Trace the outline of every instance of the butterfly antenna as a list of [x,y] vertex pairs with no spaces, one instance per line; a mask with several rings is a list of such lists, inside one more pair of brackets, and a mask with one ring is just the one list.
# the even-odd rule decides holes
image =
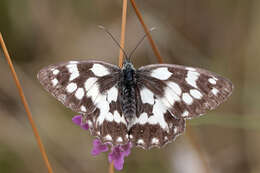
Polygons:
[[128,58],[128,57],[125,51],[120,45],[116,39],[114,37],[109,31],[108,29],[101,25],[98,25],[98,27],[106,32],[113,40],[117,45],[123,52],[123,53],[126,58],[127,60]]
[[[145,34],[140,40],[136,46],[131,52],[129,56],[129,60],[130,59],[135,51],[141,44],[145,38],[146,38],[148,34]],[[149,31],[149,33],[155,30],[157,28],[151,28]]]

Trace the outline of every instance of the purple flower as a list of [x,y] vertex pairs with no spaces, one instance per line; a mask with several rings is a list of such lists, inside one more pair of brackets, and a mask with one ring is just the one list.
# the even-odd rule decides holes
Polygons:
[[[108,156],[108,159],[110,163],[113,162],[114,166],[117,170],[122,170],[124,162],[124,158],[128,156],[130,154],[132,146],[132,145],[130,142],[124,145],[118,145],[111,148],[111,151]],[[109,150],[109,146],[111,146],[107,143],[103,144],[99,139],[95,139],[93,142],[93,148],[91,152],[92,155],[95,156],[103,152],[105,152]],[[82,129],[87,130],[89,129],[89,127],[86,121],[85,122],[82,115],[77,115],[73,117],[72,120],[75,124],[81,127]]]
[[95,139],[93,142],[93,148],[91,152],[91,154],[95,156],[101,153],[101,152],[105,152],[109,150],[107,149],[109,149],[107,144],[104,144],[99,141],[101,140]]
[[72,120],[75,124],[81,127],[82,129],[87,130],[89,129],[89,127],[87,123],[85,121],[84,123],[81,115],[77,115],[73,117]]
[[128,144],[124,145],[121,146],[121,145],[116,146],[112,148],[112,150],[109,154],[108,158],[110,163],[113,162],[114,166],[117,170],[122,170],[124,162],[124,157],[128,156],[130,153],[131,148],[132,146],[130,142]]
[[128,144],[124,145],[121,146],[121,150],[123,151],[124,156],[128,156],[130,154],[132,146],[133,145],[129,142]]

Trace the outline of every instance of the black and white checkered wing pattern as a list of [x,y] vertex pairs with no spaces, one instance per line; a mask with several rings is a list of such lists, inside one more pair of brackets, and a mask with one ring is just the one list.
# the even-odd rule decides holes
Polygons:
[[118,99],[115,103],[115,101],[112,101],[112,102],[108,104],[106,99],[105,97],[99,101],[99,104],[101,109],[96,109],[91,116],[87,116],[87,122],[90,128],[90,130],[92,135],[97,137],[104,143],[110,143],[114,145],[124,144],[128,143],[129,139],[128,131],[127,126],[127,122],[122,112],[121,107],[121,106]]
[[[107,142],[113,142],[113,138],[120,143],[126,143],[126,122],[122,114],[121,108],[118,105],[118,92],[117,84],[119,80],[120,70],[117,66],[99,61],[70,61],[68,62],[62,63],[55,65],[51,65],[41,70],[38,74],[38,78],[43,87],[67,107],[76,112],[86,115],[90,128],[92,134]],[[115,132],[115,128],[119,130]]]
[[98,102],[100,95],[107,92],[116,85],[118,73],[119,73],[120,69],[116,66],[102,62],[96,61],[70,61],[68,62],[62,63],[55,65],[51,65],[42,69],[38,74],[38,78],[43,87],[66,106],[76,112],[83,113],[90,113],[94,111]]
[[[203,69],[198,68],[188,67],[178,65],[164,64],[159,64],[155,65],[150,65],[142,67],[138,69],[138,73],[140,77],[140,81],[143,81],[144,86],[143,91],[148,90],[166,106],[168,111],[176,118],[192,118],[204,114],[207,110],[211,110],[216,108],[219,104],[223,102],[229,97],[232,92],[233,87],[232,83],[228,80],[218,75]],[[142,98],[143,100],[146,98]]]
[[137,79],[137,89],[136,94],[138,110],[137,111],[137,118],[130,130],[130,139],[132,143],[143,148],[160,147],[172,141],[185,130],[185,119],[195,117],[204,114],[206,110],[210,110],[216,108],[221,103],[231,94],[233,86],[229,81],[217,75],[202,69],[176,65],[162,64],[157,64],[155,65],[150,65],[139,68],[136,73]]
[[150,90],[146,89],[145,85],[141,81],[136,89],[137,107],[137,116],[134,124],[131,126],[129,134],[130,140],[132,144],[145,149],[149,149],[153,147],[161,147],[174,140],[179,135],[184,132],[185,128],[185,119],[178,119],[171,115],[170,111],[168,111],[166,106],[161,102],[159,98],[154,95]]

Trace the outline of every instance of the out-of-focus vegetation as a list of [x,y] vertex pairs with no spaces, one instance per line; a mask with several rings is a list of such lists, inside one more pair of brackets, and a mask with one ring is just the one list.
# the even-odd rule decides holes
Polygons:
[[[217,109],[200,118],[189,121],[194,137],[200,146],[212,173],[253,173],[260,172],[260,105],[260,78],[260,0],[213,0],[209,1],[201,0],[151,0],[149,1],[136,1],[148,26],[157,28],[152,34],[166,62],[201,67],[214,71],[230,79],[235,84],[235,89],[228,101]],[[61,1],[7,0],[0,0],[0,28],[12,57],[43,141],[46,147],[48,155],[56,173],[86,173],[107,171],[108,163],[106,154],[94,158],[90,153],[93,138],[87,132],[82,130],[70,121],[74,113],[67,109],[42,89],[36,78],[39,69],[52,63],[74,59],[95,59],[117,64],[119,49],[105,33],[96,26],[100,24],[106,26],[119,40],[121,21],[121,1],[87,0],[70,1],[66,0]],[[1,54],[0,68],[0,172],[17,173],[39,173],[47,171],[40,155],[30,127],[6,62]],[[125,161],[125,169],[121,172],[163,172],[167,173],[202,172],[201,162],[184,134],[177,138],[176,142],[168,145],[162,149],[153,149],[147,152],[140,149],[133,149],[131,154]],[[129,52],[143,35],[143,30],[129,4],[127,24],[126,49]],[[136,66],[152,63],[156,63],[156,59],[147,40],[136,52],[133,61]]]

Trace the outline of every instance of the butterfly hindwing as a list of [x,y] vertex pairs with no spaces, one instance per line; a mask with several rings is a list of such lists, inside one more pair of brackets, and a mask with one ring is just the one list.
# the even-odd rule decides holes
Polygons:
[[127,123],[124,116],[123,116],[120,104],[118,100],[117,101],[113,101],[108,104],[108,103],[105,98],[101,98],[100,103],[101,104],[98,104],[99,109],[95,109],[97,110],[92,114],[88,116],[87,115],[88,122],[87,120],[89,127],[90,125],[90,131],[92,135],[97,137],[104,143],[111,143],[114,145],[125,144],[129,141],[127,127]]
[[155,65],[150,65],[139,68],[137,72],[140,81],[142,81],[146,88],[147,88],[156,95],[161,102],[165,105],[174,117],[179,118],[190,118],[202,115],[208,110],[214,109],[221,103],[225,101],[232,92],[233,87],[232,83],[228,80],[218,75],[203,69],[198,68],[188,67],[178,65],[164,64],[157,64]]
[[136,119],[129,132],[130,142],[131,140],[132,144],[145,149],[149,149],[153,147],[161,147],[168,143],[173,141],[177,136],[184,132],[185,126],[185,119],[178,119],[172,116],[170,112],[168,111],[166,106],[148,89],[144,85],[140,84],[136,87],[137,111]]

